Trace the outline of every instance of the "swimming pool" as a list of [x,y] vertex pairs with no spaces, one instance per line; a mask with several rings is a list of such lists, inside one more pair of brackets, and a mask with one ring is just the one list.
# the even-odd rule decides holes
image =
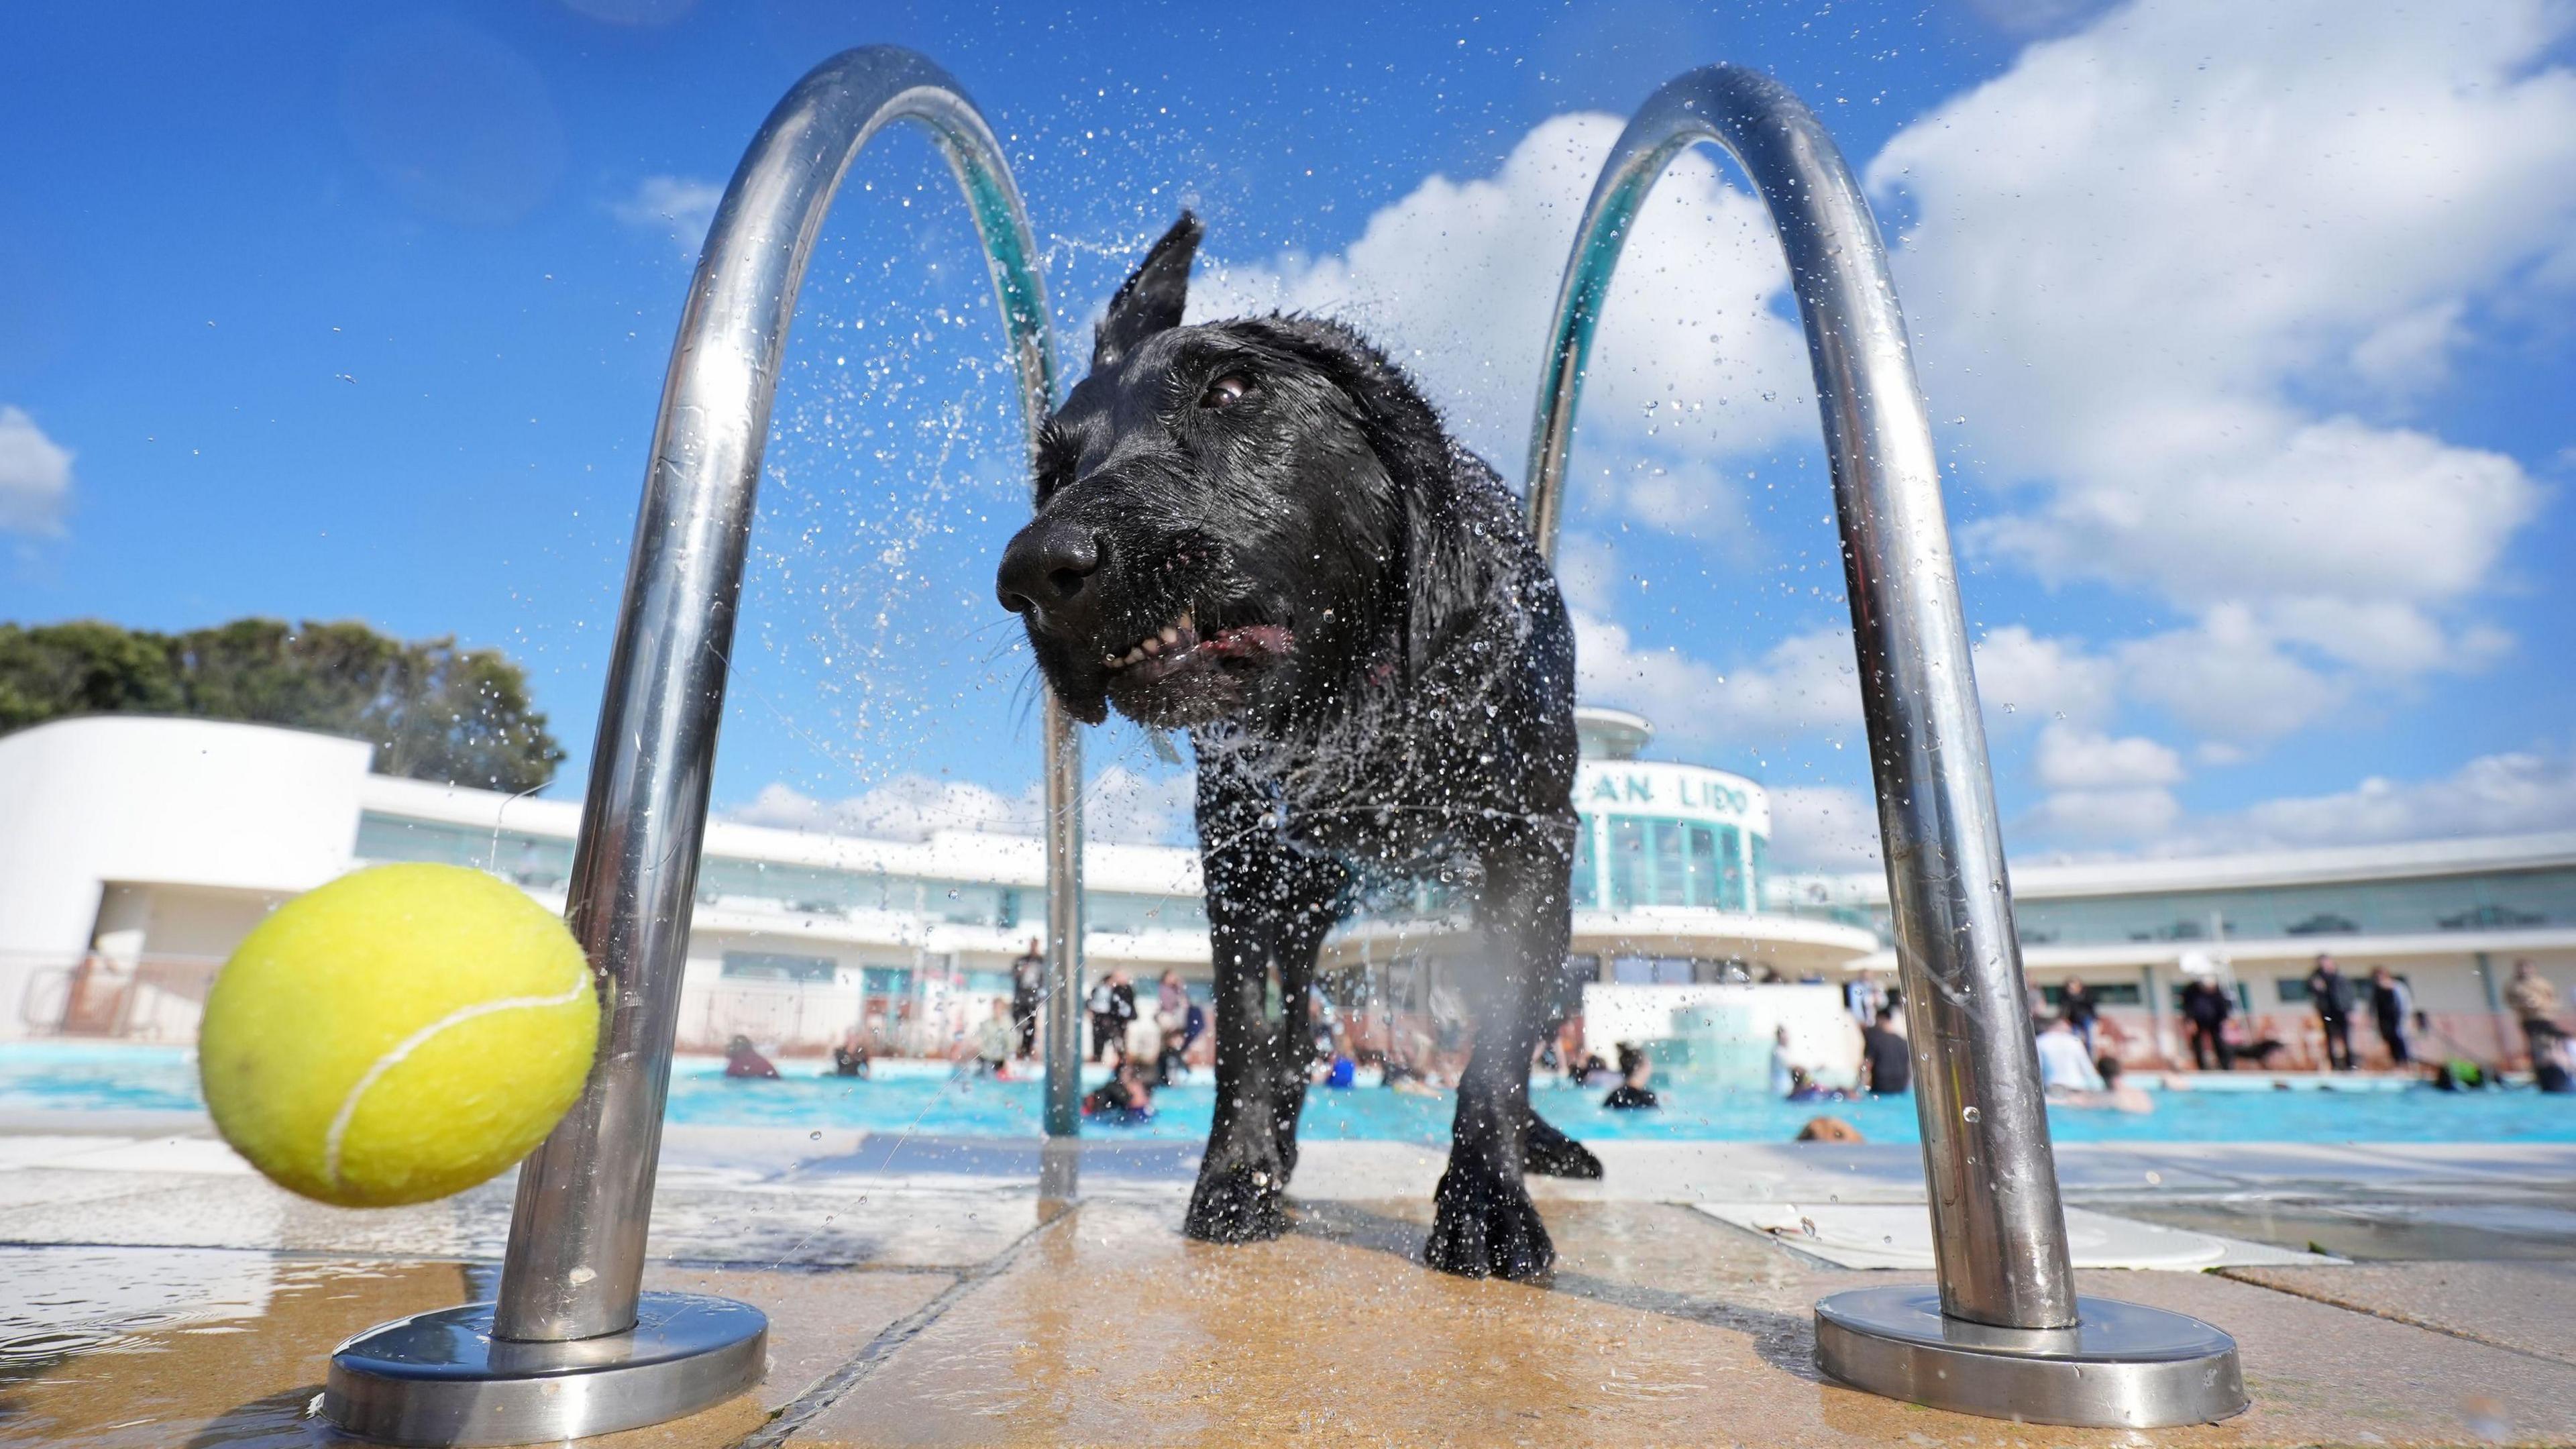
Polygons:
[[[2472,1095],[2402,1088],[2386,1090],[2159,1091],[2157,1111],[2142,1116],[2052,1107],[2053,1133],[2063,1141],[2576,1142],[2576,1097],[2549,1097],[2524,1088]],[[700,1125],[794,1127],[1026,1138],[1041,1135],[1041,1088],[1036,1080],[975,1080],[930,1063],[890,1062],[868,1081],[819,1077],[811,1064],[791,1063],[781,1081],[728,1080],[713,1058],[682,1058],[674,1076],[669,1119]],[[1577,1138],[1782,1141],[1820,1112],[1843,1117],[1874,1141],[1918,1141],[1913,1102],[1903,1098],[1798,1105],[1677,1080],[1657,1084],[1668,1106],[1657,1112],[1610,1112],[1599,1107],[1602,1093],[1544,1079],[1534,1090],[1542,1114]],[[39,1042],[0,1045],[0,1113],[200,1110],[193,1054],[182,1048]],[[1310,1091],[1300,1131],[1311,1139],[1447,1141],[1452,1099],[1362,1088]],[[1205,1076],[1158,1094],[1156,1118],[1134,1127],[1092,1126],[1098,1135],[1182,1140],[1205,1136],[1214,1095]]]

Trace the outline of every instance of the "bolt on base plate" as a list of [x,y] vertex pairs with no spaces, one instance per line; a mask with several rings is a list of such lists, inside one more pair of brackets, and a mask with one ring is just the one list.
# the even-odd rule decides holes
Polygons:
[[550,1443],[664,1422],[714,1405],[752,1388],[765,1372],[767,1319],[758,1309],[728,1299],[682,1293],[645,1293],[639,1305],[639,1323],[626,1333],[569,1341],[517,1341],[492,1338],[494,1304],[486,1302],[433,1311],[379,1326],[339,1347],[330,1364],[321,1413],[332,1425],[359,1437],[403,1445],[477,1446]]
[[1872,1393],[1958,1412],[2039,1424],[2147,1428],[2214,1422],[2243,1411],[2249,1403],[2233,1338],[2194,1317],[2114,1300],[2078,1297],[2078,1327],[2055,1330],[2006,1329],[1943,1316],[1937,1288],[1916,1286],[1854,1290],[1822,1299],[1814,1309],[1818,1367],[1832,1379]]

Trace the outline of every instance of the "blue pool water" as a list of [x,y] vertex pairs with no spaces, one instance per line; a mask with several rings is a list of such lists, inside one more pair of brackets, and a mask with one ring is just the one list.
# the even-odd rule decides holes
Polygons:
[[[2140,1116],[2052,1107],[2052,1127],[2059,1140],[2495,1142],[2576,1141],[2576,1097],[2548,1097],[2526,1089],[2455,1095],[2408,1087],[2395,1090],[2164,1091],[2154,1113]],[[935,1067],[897,1062],[874,1080],[854,1081],[817,1076],[811,1064],[791,1063],[783,1081],[726,1080],[713,1059],[684,1059],[675,1073],[669,1117],[678,1123],[1030,1137],[1040,1134],[1040,1087],[1036,1081],[975,1081]],[[1914,1104],[1907,1098],[1793,1105],[1683,1081],[1658,1083],[1668,1106],[1657,1112],[1608,1112],[1598,1106],[1602,1093],[1545,1081],[1534,1094],[1542,1114],[1577,1138],[1783,1141],[1819,1112],[1844,1117],[1874,1141],[1917,1141]],[[177,1048],[21,1043],[0,1045],[0,1113],[38,1111],[190,1110],[200,1108],[192,1053]],[[1363,1088],[1311,1091],[1300,1130],[1308,1138],[1446,1142],[1452,1100]],[[1209,1123],[1213,1093],[1203,1078],[1157,1095],[1158,1116],[1140,1127],[1092,1127],[1099,1135],[1173,1139],[1203,1138]]]

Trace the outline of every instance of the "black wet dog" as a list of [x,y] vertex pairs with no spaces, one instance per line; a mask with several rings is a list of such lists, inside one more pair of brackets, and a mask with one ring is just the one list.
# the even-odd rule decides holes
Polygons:
[[1112,706],[1142,724],[1191,731],[1198,759],[1197,814],[1216,970],[1217,1072],[1214,1124],[1186,1221],[1191,1236],[1230,1243],[1278,1236],[1311,1053],[1305,1003],[1320,941],[1367,886],[1430,877],[1467,882],[1478,905],[1474,1037],[1426,1257],[1436,1267],[1473,1276],[1539,1277],[1554,1251],[1523,1186],[1523,1171],[1598,1177],[1598,1160],[1531,1113],[1527,1077],[1567,956],[1575,755],[1573,638],[1557,587],[1494,470],[1453,441],[1409,378],[1348,327],[1305,316],[1180,326],[1199,225],[1186,213],[1119,290],[1098,330],[1091,369],[1041,435],[1034,521],[1007,546],[998,574],[1001,603],[1023,617],[1039,666],[1069,712],[1097,724]]

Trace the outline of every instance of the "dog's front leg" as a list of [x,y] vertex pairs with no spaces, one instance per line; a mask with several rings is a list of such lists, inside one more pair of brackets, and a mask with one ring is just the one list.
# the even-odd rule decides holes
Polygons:
[[[1185,1221],[1187,1235],[1207,1242],[1244,1242],[1274,1239],[1288,1230],[1283,1194],[1296,1160],[1295,1132],[1311,1047],[1306,1037],[1305,991],[1322,937],[1332,924],[1342,879],[1336,867],[1295,855],[1273,831],[1234,838],[1203,857],[1216,980],[1216,1061],[1213,1123]],[[1274,1021],[1268,1000],[1274,970],[1281,987],[1281,1014]]]
[[1553,1268],[1554,1247],[1522,1181],[1534,1116],[1529,1103],[1529,1065],[1545,1024],[1547,997],[1564,959],[1570,925],[1565,906],[1563,862],[1550,864],[1545,846],[1488,857],[1480,923],[1492,961],[1475,1003],[1476,1040],[1459,1090],[1450,1161],[1436,1191],[1434,1225],[1424,1253],[1434,1268],[1470,1277],[1496,1276],[1522,1281],[1544,1279]]

